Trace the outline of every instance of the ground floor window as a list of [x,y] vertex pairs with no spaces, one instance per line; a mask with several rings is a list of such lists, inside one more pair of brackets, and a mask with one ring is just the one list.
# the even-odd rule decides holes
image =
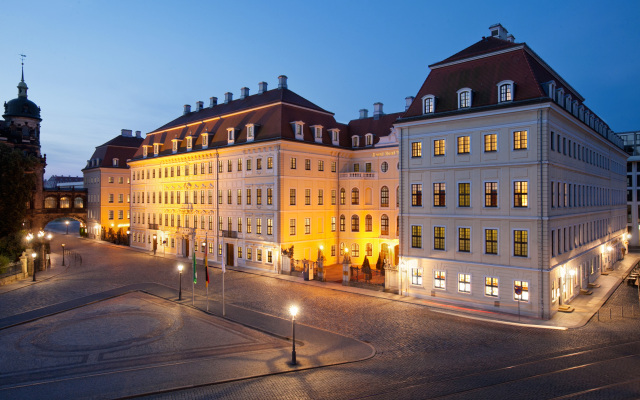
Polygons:
[[262,262],[262,249],[257,249],[256,254],[256,260],[260,262]]
[[494,297],[498,297],[499,292],[498,291],[498,278],[492,277],[485,277],[485,295],[487,296]]
[[458,291],[464,293],[470,293],[471,289],[471,278],[470,274],[459,274],[458,285]]
[[[529,300],[529,285],[528,281],[520,281],[516,280],[515,282],[514,280],[514,300],[519,301],[528,302]],[[520,294],[517,294],[519,290]]]
[[246,250],[247,256],[247,260],[252,260],[252,248],[248,247]]
[[422,269],[420,268],[412,268],[411,271],[411,281],[412,285],[422,285]]
[[438,270],[434,271],[434,287],[440,289],[445,289],[446,287],[446,275],[445,271],[436,271]]
[[267,252],[267,263],[272,263],[273,261],[272,256],[272,252],[273,251],[269,250]]

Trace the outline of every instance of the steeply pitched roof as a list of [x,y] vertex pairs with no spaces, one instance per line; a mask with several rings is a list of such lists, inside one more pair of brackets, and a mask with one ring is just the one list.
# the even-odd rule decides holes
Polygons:
[[[119,135],[118,136],[101,145],[96,147],[96,149],[92,155],[88,164],[83,170],[105,167],[106,168],[128,168],[127,161],[132,158],[145,138]],[[99,165],[93,165],[92,160],[100,159]],[[118,166],[113,165],[113,159],[118,159]]]

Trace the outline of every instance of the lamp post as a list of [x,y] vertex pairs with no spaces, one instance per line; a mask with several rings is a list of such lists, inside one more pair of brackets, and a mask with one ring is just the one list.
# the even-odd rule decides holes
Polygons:
[[298,307],[294,305],[290,306],[289,311],[292,317],[292,352],[291,365],[296,365],[297,363],[296,357],[295,342],[295,318],[298,312]]
[[[42,257],[40,262],[43,266],[44,268],[44,260],[45,256],[44,239],[45,235],[44,231],[40,230],[37,235],[38,239],[42,252]],[[34,264],[34,268],[35,270],[35,266]]]
[[[52,234],[50,233],[49,233],[46,235],[47,243],[50,243],[52,238]],[[47,259],[47,263],[46,267],[50,267],[50,256],[48,260]],[[51,253],[51,249],[49,247],[49,254]],[[44,248],[43,251],[44,253]]]
[[183,300],[182,299],[182,277],[183,265],[181,264],[178,265],[179,277],[179,301]]
[[33,273],[33,277],[32,281],[35,282],[36,280],[36,271],[35,260],[37,255],[34,251],[32,254],[34,268]]
[[62,248],[62,256],[63,254],[62,266],[65,266],[65,244],[63,243],[61,244]]
[[66,235],[68,235],[69,225],[70,222],[67,220],[66,222],[65,220],[66,230]]

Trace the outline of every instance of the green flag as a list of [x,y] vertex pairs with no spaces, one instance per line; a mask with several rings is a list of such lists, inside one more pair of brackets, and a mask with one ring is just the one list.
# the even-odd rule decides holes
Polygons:
[[193,258],[193,280],[194,284],[197,283],[197,278],[196,261],[195,247],[194,245]]

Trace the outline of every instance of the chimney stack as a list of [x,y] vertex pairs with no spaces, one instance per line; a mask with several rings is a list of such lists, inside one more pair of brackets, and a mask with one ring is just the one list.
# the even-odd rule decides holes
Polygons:
[[132,130],[128,129],[121,129],[121,135],[127,137],[131,137],[132,135]]
[[185,115],[191,112],[191,106],[189,105],[184,105],[184,110],[183,115]]
[[137,138],[141,138],[141,131],[135,131],[135,135]]
[[359,112],[359,119],[363,119],[368,118],[368,109],[360,109]]
[[375,102],[377,103],[374,103],[374,109],[373,116],[375,120],[379,119],[380,116],[383,115],[383,103],[379,102]]
[[244,99],[249,96],[249,88],[247,87],[243,87],[242,89],[241,87],[241,92],[240,99]]
[[233,94],[230,92],[226,92],[225,95],[225,103],[228,103],[232,101],[233,99]]
[[263,81],[264,82],[259,82],[259,87],[258,94],[262,94],[266,92],[267,90],[267,83]]
[[217,99],[218,101],[217,97],[210,97],[210,107],[213,107],[217,105]]
[[287,89],[287,76],[283,75],[280,75],[278,78],[278,89]]
[[201,101],[197,101],[196,104],[196,111],[201,111],[203,108],[203,102]]
[[412,96],[409,96],[405,98],[405,103],[406,101],[405,107],[405,111],[408,110],[408,109],[414,100],[416,98]]

